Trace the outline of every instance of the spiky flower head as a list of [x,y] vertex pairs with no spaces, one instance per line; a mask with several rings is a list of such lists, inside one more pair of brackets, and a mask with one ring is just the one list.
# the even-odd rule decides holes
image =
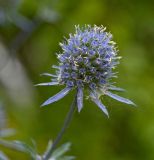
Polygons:
[[56,101],[62,98],[66,95],[73,89],[77,89],[77,103],[78,111],[80,112],[83,106],[83,91],[86,90],[90,99],[108,116],[108,113],[106,108],[100,100],[102,95],[107,95],[119,101],[129,104],[134,104],[133,102],[127,99],[121,97],[115,94],[111,93],[112,90],[121,91],[123,90],[114,86],[113,85],[112,79],[117,76],[114,70],[116,66],[119,62],[119,57],[117,55],[116,43],[112,39],[112,34],[106,32],[106,28],[102,26],[99,27],[95,25],[94,26],[86,25],[83,27],[75,26],[75,34],[70,34],[68,39],[65,39],[64,43],[59,43],[63,51],[57,55],[59,62],[59,66],[53,66],[56,70],[56,74],[54,75],[46,73],[42,74],[54,77],[51,82],[38,84],[39,85],[64,85],[65,87],[63,90],[43,103],[42,106],[47,105]]

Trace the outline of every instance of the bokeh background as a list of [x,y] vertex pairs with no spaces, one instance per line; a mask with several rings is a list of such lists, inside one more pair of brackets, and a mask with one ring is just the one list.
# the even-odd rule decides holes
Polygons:
[[[85,100],[84,104],[84,108],[80,114],[75,113],[72,121],[61,142],[62,143],[69,141],[73,144],[69,154],[75,155],[77,160],[154,160],[154,60],[154,3],[150,0],[82,0],[75,1],[71,0],[0,0],[0,107],[4,114],[0,114],[0,124],[1,130],[4,128],[16,128],[16,134],[8,139],[19,139],[31,144],[31,138],[36,141],[40,154],[44,151],[49,139],[53,140],[58,132],[63,122],[65,116],[73,99],[73,92],[61,100],[44,108],[40,108],[40,104],[48,98],[61,90],[61,87],[34,87],[34,84],[42,82],[49,81],[49,77],[40,77],[39,75],[44,72],[48,72],[52,73],[51,65],[57,64],[56,53],[60,51],[59,43],[70,33],[74,33],[74,25],[79,24],[81,25],[88,24],[104,25],[114,36],[114,41],[118,43],[119,55],[123,57],[118,67],[119,77],[116,79],[117,85],[128,90],[120,95],[129,98],[137,104],[137,109],[113,100],[107,97],[103,99],[104,103],[108,108],[110,115],[110,119],[107,119],[99,108],[90,102]],[[0,147],[0,150],[5,152],[12,160],[29,160],[28,156],[2,147]]]

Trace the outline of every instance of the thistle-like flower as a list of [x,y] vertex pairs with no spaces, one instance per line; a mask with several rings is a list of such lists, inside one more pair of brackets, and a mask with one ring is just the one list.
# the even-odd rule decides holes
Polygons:
[[51,82],[37,84],[42,86],[49,85],[63,85],[66,87],[57,94],[50,98],[41,105],[44,106],[59,100],[65,96],[73,89],[77,89],[77,106],[79,113],[83,107],[83,96],[84,96],[83,92],[86,91],[87,97],[91,100],[108,116],[108,112],[106,108],[102,103],[100,99],[104,95],[106,95],[121,102],[128,104],[135,105],[133,102],[127,99],[113,93],[110,91],[123,91],[123,89],[114,86],[112,80],[118,74],[114,70],[119,62],[119,57],[117,55],[116,43],[112,41],[112,35],[104,30],[107,30],[103,26],[99,27],[95,25],[94,26],[86,25],[83,27],[75,26],[75,34],[70,34],[69,38],[59,45],[62,47],[62,52],[57,55],[59,62],[58,66],[52,65],[56,70],[56,74],[43,73],[43,75],[51,76],[52,78]]

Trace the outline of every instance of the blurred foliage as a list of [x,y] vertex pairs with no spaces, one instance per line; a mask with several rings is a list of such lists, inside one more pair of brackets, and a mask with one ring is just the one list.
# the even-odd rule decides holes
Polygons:
[[[44,153],[43,155],[39,155],[37,152],[36,146],[35,145],[33,146],[27,144],[21,141],[8,141],[0,139],[0,145],[5,146],[7,148],[9,148],[16,151],[21,152],[28,154],[30,159],[33,160],[42,160],[42,157],[44,157]],[[75,158],[72,156],[66,156],[64,155],[66,151],[67,152],[70,148],[70,143],[65,143],[67,144],[64,144],[58,148],[56,149],[55,150],[52,155],[49,159],[50,160],[72,160]],[[0,152],[0,156],[1,160],[9,160],[9,158],[2,152]],[[48,144],[52,145],[51,143]]]
[[[153,61],[154,57],[154,21],[153,17],[154,13],[154,2],[150,0],[124,0],[80,0],[76,1],[68,0],[46,0],[42,1],[32,0],[0,0],[0,97],[4,104],[8,117],[7,122],[9,128],[17,128],[18,132],[8,140],[21,139],[26,142],[31,138],[38,142],[39,152],[43,152],[49,139],[54,139],[60,127],[73,98],[73,94],[50,106],[42,108],[39,107],[41,103],[49,97],[58,92],[61,88],[50,87],[36,88],[32,85],[47,80],[38,76],[43,72],[52,72],[51,65],[57,63],[56,54],[60,49],[58,43],[63,40],[63,36],[67,37],[69,33],[74,31],[74,24],[91,24],[104,25],[114,36],[114,40],[118,43],[119,53],[123,58],[118,68],[119,78],[116,80],[118,85],[127,90],[123,96],[130,98],[138,105],[137,110],[128,106],[114,101],[104,96],[104,103],[109,105],[110,119],[106,119],[102,112],[90,102],[84,101],[84,108],[80,114],[76,113],[73,119],[72,123],[64,137],[63,141],[71,141],[73,145],[71,152],[80,160],[100,160],[104,159],[111,160],[134,160],[138,159],[143,160],[154,160],[154,143],[153,139],[154,131],[154,103],[153,99],[154,87],[153,83],[154,79],[154,65]],[[29,159],[26,156],[9,150],[4,148],[0,148],[12,159],[20,160]]]
[[[41,155],[38,153],[37,148],[36,142],[33,140],[31,140],[32,144],[33,145],[30,145],[27,143],[17,140],[12,140],[14,141],[8,140],[3,139],[11,136],[15,134],[15,130],[13,129],[6,129],[6,115],[2,105],[0,105],[0,141],[0,145],[7,148],[15,151],[22,152],[27,154],[31,160],[42,160],[50,150],[53,144],[50,140],[48,143],[48,145],[45,152]],[[58,148],[55,149],[52,154],[49,158],[51,160],[72,160],[76,157],[70,156],[65,156],[65,154],[68,150],[69,151],[71,143],[67,143],[65,144],[64,144]],[[6,154],[1,151],[0,152],[0,160],[9,160],[8,156]]]

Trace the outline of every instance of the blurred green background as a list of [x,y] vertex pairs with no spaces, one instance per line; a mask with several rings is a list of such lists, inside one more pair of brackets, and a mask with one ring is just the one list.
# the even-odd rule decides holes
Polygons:
[[[110,119],[107,119],[99,108],[92,103],[85,100],[84,104],[84,108],[80,114],[75,113],[71,124],[61,142],[64,143],[68,141],[72,142],[72,147],[69,154],[75,155],[77,160],[154,160],[154,61],[154,3],[150,0],[82,0],[75,1],[71,0],[0,0],[0,101],[7,118],[1,126],[1,129],[6,127],[11,128],[15,128],[17,131],[16,135],[8,139],[19,139],[29,143],[33,138],[37,143],[38,149],[41,154],[44,151],[49,139],[54,139],[62,125],[65,116],[73,99],[73,92],[61,100],[44,108],[40,108],[40,104],[48,98],[62,89],[59,87],[35,87],[32,85],[50,80],[46,77],[40,77],[39,74],[46,72],[52,73],[51,65],[57,64],[56,53],[60,51],[59,43],[70,33],[74,33],[74,25],[78,24],[82,25],[89,24],[103,25],[107,27],[107,31],[111,31],[118,45],[119,55],[123,57],[118,68],[119,76],[116,80],[118,86],[126,89],[127,91],[119,95],[129,98],[137,104],[138,108],[134,108],[130,106],[117,102],[107,97],[104,97],[104,103],[108,108],[110,115]],[[24,160],[28,159],[27,155],[23,155],[2,147],[0,147],[12,160]]]

